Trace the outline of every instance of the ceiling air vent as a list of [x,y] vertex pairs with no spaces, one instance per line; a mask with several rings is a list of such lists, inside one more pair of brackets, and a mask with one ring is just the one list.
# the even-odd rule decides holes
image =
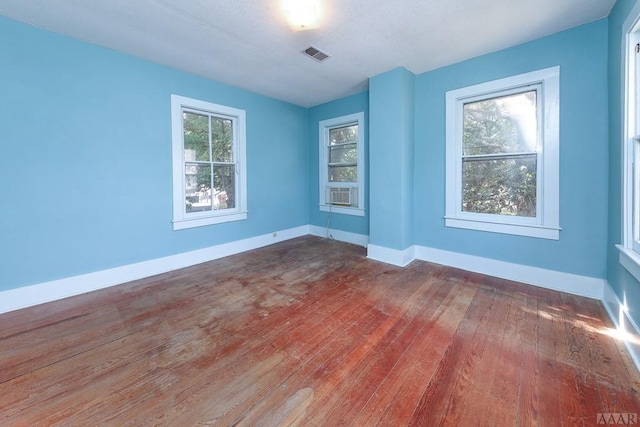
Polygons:
[[301,52],[304,54],[320,62],[330,57],[329,56],[329,55],[312,46],[311,46]]

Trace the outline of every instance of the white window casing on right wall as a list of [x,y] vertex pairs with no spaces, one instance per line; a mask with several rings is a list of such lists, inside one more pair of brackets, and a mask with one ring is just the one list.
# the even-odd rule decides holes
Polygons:
[[622,243],[616,246],[620,250],[619,261],[625,269],[640,281],[640,116],[640,18],[640,3],[637,3],[623,25],[622,38],[622,68],[625,73],[622,90],[623,98],[622,182]]
[[556,66],[446,92],[446,204],[445,225],[451,227],[558,240],[560,232],[559,217],[559,82],[560,68]]

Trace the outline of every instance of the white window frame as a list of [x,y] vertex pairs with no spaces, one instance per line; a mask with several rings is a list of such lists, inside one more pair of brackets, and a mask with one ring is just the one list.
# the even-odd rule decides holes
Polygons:
[[622,92],[623,98],[622,184],[622,244],[616,246],[620,250],[619,261],[636,279],[640,281],[640,116],[640,112],[636,107],[640,99],[640,71],[639,67],[640,59],[640,54],[635,53],[635,47],[640,41],[640,2],[636,4],[623,25],[622,32],[622,56],[624,75]]
[[[446,92],[446,195],[445,226],[451,227],[548,239],[558,240],[560,231],[559,220],[559,80],[560,68],[556,66]],[[537,212],[535,218],[468,212],[462,211],[462,165],[463,107],[465,103],[521,92],[536,89],[538,104],[538,130],[539,138],[537,150],[537,195],[536,204]]]
[[[171,99],[172,147],[173,193],[173,229],[177,230],[247,219],[246,143],[246,114],[244,110],[172,94]],[[235,208],[187,213],[185,202],[185,166],[183,134],[183,111],[197,111],[231,120],[233,132],[233,161],[236,171],[236,179]]]
[[[365,189],[365,165],[364,136],[365,130],[364,113],[361,112],[325,120],[319,122],[319,209],[322,211],[350,215],[361,216],[365,215],[364,199]],[[328,161],[329,133],[331,129],[353,125],[358,125],[357,154],[357,182],[329,182]],[[352,207],[332,205],[326,203],[326,196],[327,188],[352,188],[357,187],[358,197],[358,203],[357,207]]]

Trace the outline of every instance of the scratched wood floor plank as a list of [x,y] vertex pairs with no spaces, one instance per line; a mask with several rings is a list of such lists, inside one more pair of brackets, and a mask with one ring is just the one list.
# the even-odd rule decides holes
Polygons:
[[[383,325],[379,323],[355,328],[347,322],[343,322],[343,326],[337,329],[342,332],[328,339],[329,345],[319,346],[320,351],[314,353],[311,359],[305,361],[299,370],[293,373],[272,392],[281,397],[277,400],[284,401],[294,390],[313,390],[314,401],[323,396],[320,387],[325,377],[335,370],[334,366],[341,366],[345,360],[367,340]],[[273,402],[270,395],[241,417],[238,421],[241,425],[264,425],[269,420],[275,420],[273,414],[269,414],[270,406],[278,405],[277,401]],[[402,283],[398,281],[390,283],[391,286],[400,286],[403,293],[407,293],[407,298],[411,298],[412,294],[423,286],[417,281],[409,286],[403,280]],[[385,323],[400,307],[381,307],[376,302],[374,306],[383,311],[386,316]],[[374,292],[368,296],[374,300],[385,296]],[[281,417],[287,414],[280,411],[276,411]],[[353,338],[348,335],[356,334]],[[305,407],[305,413],[309,411]]]
[[460,285],[438,284],[444,289],[451,288],[451,291],[432,315],[424,320],[422,328],[417,333],[416,339],[372,395],[353,421],[353,425],[364,426],[380,424],[395,425],[402,425],[407,423],[413,412],[419,398],[422,394],[438,366],[437,362],[443,358],[447,349],[450,338],[454,333],[475,295],[476,289]]
[[[247,403],[252,404],[272,388],[277,381],[296,369],[301,359],[308,358],[307,349],[316,338],[323,339],[322,334],[291,334],[281,333],[280,339],[275,335],[271,335],[265,338],[261,347],[255,351],[248,352],[244,358],[235,357],[231,359],[235,363],[227,368],[242,372],[250,368],[254,362],[251,358],[254,353],[267,357],[276,352],[282,355],[284,363],[273,367],[273,369],[282,369],[270,384],[266,384],[257,377],[253,384],[264,384],[255,389],[251,395],[247,395],[242,388],[243,383],[233,382],[228,386],[226,382],[230,372],[219,371],[219,375],[209,376],[210,369],[204,369],[197,379],[185,389],[183,396],[189,399],[184,402],[178,398],[171,401],[169,407],[164,403],[137,417],[133,421],[134,426],[137,420],[151,420],[155,422],[166,418],[168,414],[179,420],[181,424],[187,425],[194,420],[190,417],[195,416],[213,422],[221,422],[225,418],[234,418],[234,414],[243,411]],[[385,316],[369,304],[361,304],[342,311],[344,315],[343,321],[348,324],[354,324],[364,329],[371,324],[377,324],[383,321]],[[329,326],[329,319],[323,319],[309,324],[303,325],[310,329],[313,324],[322,323]],[[303,348],[296,351],[288,347],[294,343]],[[203,393],[198,390],[212,386],[212,391],[208,393]],[[217,405],[210,405],[211,399],[216,400]],[[328,340],[322,340],[321,344],[329,344]],[[200,399],[194,399],[192,394],[197,394]],[[325,329],[336,332],[335,329],[329,327]],[[304,327],[297,330],[303,332]]]
[[[350,362],[354,364],[348,371],[346,375],[330,387],[323,387],[324,395],[329,398],[312,407],[309,416],[311,422],[325,422],[329,425],[346,425],[362,407],[399,359],[416,338],[416,329],[420,329],[422,322],[422,316],[430,317],[437,307],[450,291],[450,289],[423,286],[403,304],[403,309],[396,311],[388,320],[386,325],[382,326],[366,339],[372,344],[360,346],[364,351],[357,352],[357,357],[350,358]],[[341,390],[340,397],[332,392],[335,388]]]
[[640,377],[600,302],[423,262],[400,268],[366,259],[364,248],[309,236],[214,261],[51,303],[0,315],[0,426],[62,425],[67,426],[106,425],[370,426],[425,425],[594,425],[597,412],[640,412]]
[[[519,293],[513,293],[511,300],[504,329],[504,335],[499,347],[499,352],[496,358],[497,368],[485,392],[489,392],[491,403],[487,407],[486,418],[495,422],[496,425],[507,425],[517,417],[520,382],[520,372],[525,371],[531,367],[523,363],[525,352],[531,352],[531,344],[536,341],[528,341],[525,336],[521,335],[523,326],[526,321],[526,296]],[[533,375],[530,371],[526,375]]]
[[515,374],[518,378],[518,400],[517,404],[518,410],[516,419],[519,425],[526,426],[538,425],[539,411],[539,398],[538,400],[539,386],[538,351],[539,334],[538,329],[538,300],[532,295],[525,292],[519,293],[526,301],[524,312],[525,317],[523,322],[519,324],[518,332],[520,339],[521,369]]
[[[499,293],[484,289],[479,289],[454,334],[444,355],[438,362],[438,366],[433,375],[426,384],[423,392],[416,405],[408,424],[417,426],[422,425],[431,425],[446,421],[455,424],[459,422],[467,405],[465,398],[470,389],[476,386],[473,382],[473,372],[478,366],[483,351],[488,328],[499,314],[495,308],[496,299]],[[389,415],[388,411],[380,422],[385,423]]]

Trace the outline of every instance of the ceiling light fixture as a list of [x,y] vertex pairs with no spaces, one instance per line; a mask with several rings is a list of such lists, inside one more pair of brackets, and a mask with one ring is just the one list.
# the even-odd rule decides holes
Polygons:
[[304,30],[313,28],[317,28],[322,17],[322,6],[320,0],[281,0],[282,8],[290,25],[297,30]]

